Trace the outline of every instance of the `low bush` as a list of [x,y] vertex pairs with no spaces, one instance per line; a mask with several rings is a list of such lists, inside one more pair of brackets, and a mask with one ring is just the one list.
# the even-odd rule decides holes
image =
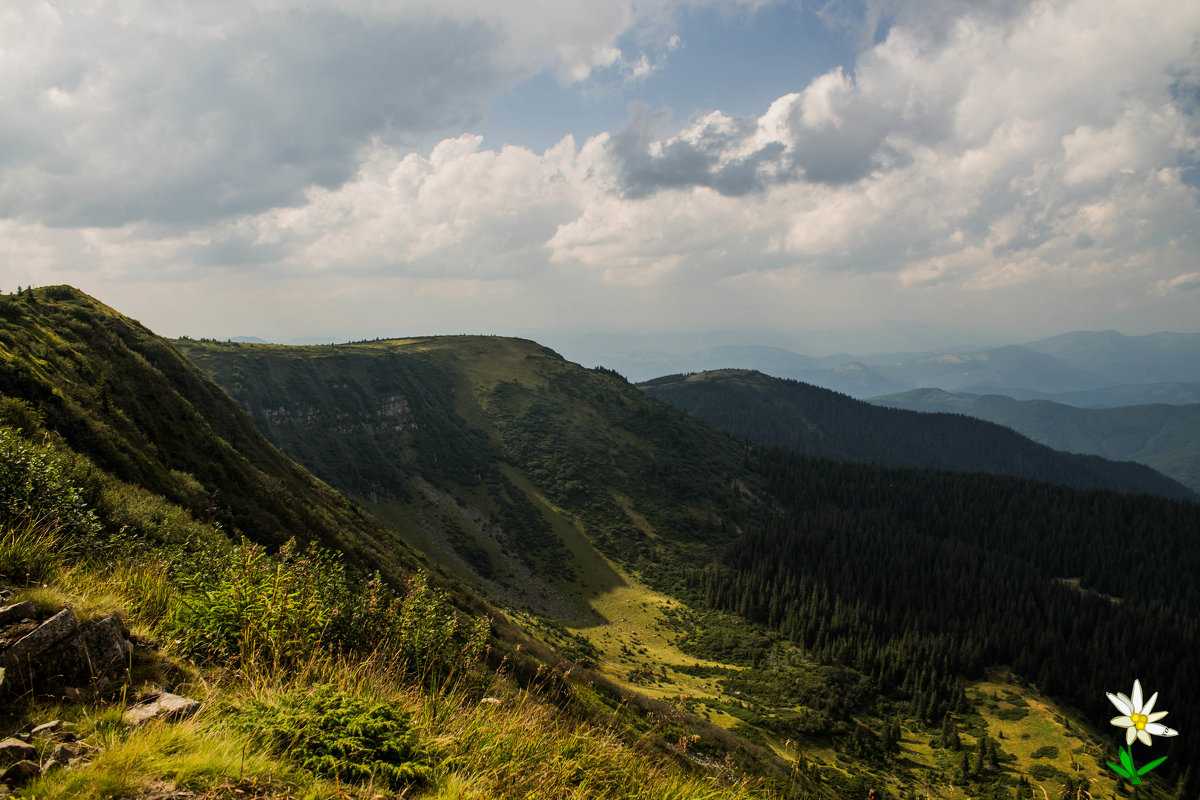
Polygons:
[[396,710],[392,705],[347,692],[329,685],[316,685],[303,690],[293,690],[270,700],[252,700],[232,714],[235,726],[249,733],[276,753],[319,776],[345,781],[382,784],[392,789],[426,781],[432,776],[431,755],[410,726],[411,714]]

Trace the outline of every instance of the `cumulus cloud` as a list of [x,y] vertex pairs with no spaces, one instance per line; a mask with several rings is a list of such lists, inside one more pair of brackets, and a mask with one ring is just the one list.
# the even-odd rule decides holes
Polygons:
[[[1195,98],[1177,87],[1195,79],[1200,63],[1195,43],[1200,11],[1177,4],[1066,3],[1026,5],[1020,15],[985,2],[950,17],[935,14],[938,3],[915,4],[893,23],[885,39],[862,53],[853,72],[835,68],[793,94],[781,98],[760,118],[732,118],[715,112],[691,120],[672,136],[657,134],[666,121],[640,109],[608,146],[625,198],[645,204],[636,217],[655,218],[688,192],[691,204],[706,193],[752,198],[759,214],[749,225],[803,266],[832,270],[895,272],[902,285],[913,287],[946,283],[978,289],[1028,282],[1056,272],[1072,271],[1087,280],[1119,271],[1143,272],[1148,253],[1157,252],[1165,263],[1195,253],[1196,190],[1182,181],[1183,168],[1200,154]],[[729,241],[755,239],[740,228],[728,230]],[[643,245],[636,235],[627,238],[630,257]],[[575,223],[574,240],[587,238]]]
[[[479,120],[486,100],[524,77],[548,69],[565,81],[585,80],[593,70],[621,62],[620,37],[642,25],[654,29],[669,47],[669,21],[677,7],[702,0],[516,2],[502,4],[484,0],[409,0],[390,4],[365,0],[215,0],[198,4],[149,0],[11,0],[0,11],[0,216],[61,226],[111,226],[145,220],[174,225],[198,225],[303,202],[309,187],[334,188],[356,174],[364,147],[377,140],[402,150],[426,143],[433,134],[458,133]],[[736,5],[752,0],[711,0]]]
[[1154,286],[1155,293],[1163,295],[1179,292],[1187,292],[1200,291],[1200,272],[1190,272],[1172,278],[1159,281]]

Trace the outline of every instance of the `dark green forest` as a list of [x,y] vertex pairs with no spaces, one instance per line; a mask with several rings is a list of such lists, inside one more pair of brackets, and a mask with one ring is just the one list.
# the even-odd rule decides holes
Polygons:
[[[1200,507],[1192,503],[1061,487],[1007,478],[818,461],[780,450],[756,451],[754,467],[781,505],[734,539],[717,562],[688,571],[687,588],[711,607],[727,610],[781,633],[824,663],[847,665],[872,678],[879,693],[899,692],[931,726],[958,706],[958,677],[980,677],[985,666],[1006,665],[1044,691],[1084,711],[1099,726],[1113,714],[1104,692],[1126,691],[1135,676],[1171,699],[1172,726],[1187,732],[1200,724],[1200,695],[1192,673],[1194,653],[1200,652],[1200,546]],[[1194,737],[1168,740],[1182,762],[1196,755]]]

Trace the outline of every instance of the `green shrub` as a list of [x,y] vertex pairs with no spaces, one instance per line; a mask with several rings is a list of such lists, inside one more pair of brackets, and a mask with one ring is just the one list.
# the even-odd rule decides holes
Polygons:
[[1031,754],[1031,758],[1037,759],[1044,758],[1057,758],[1059,754],[1059,751],[1057,747],[1052,745],[1048,745],[1040,747]]
[[353,582],[337,554],[312,545],[303,551],[291,540],[272,558],[261,546],[245,542],[225,554],[214,554],[208,569],[180,579],[183,587],[165,624],[170,635],[187,653],[220,663],[255,663],[286,669],[302,664],[318,653],[333,652],[360,656],[381,655],[398,671],[436,681],[473,664],[484,648],[489,628],[486,618],[465,621],[444,596],[429,587],[423,574],[413,577],[400,597],[377,574],[365,581]]
[[280,668],[295,665],[317,651],[345,603],[346,585],[344,569],[335,555],[313,548],[300,554],[293,540],[284,545],[274,559],[260,546],[244,541],[219,562],[183,581],[183,590],[167,623],[172,636],[185,652],[213,661],[247,663],[260,660]]
[[410,581],[402,598],[393,605],[392,613],[386,618],[391,630],[379,640],[410,673],[420,673],[426,680],[435,682],[474,663],[486,644],[489,627],[486,618],[464,620],[441,593],[429,587],[425,575],[419,572]]
[[1029,770],[1029,775],[1036,780],[1049,780],[1066,777],[1065,773],[1058,769],[1048,764],[1035,764]]
[[82,489],[73,480],[74,464],[45,444],[37,444],[22,438],[18,429],[0,426],[0,526],[18,526],[35,523],[60,531],[72,539],[89,539],[98,533],[101,525],[85,500]]
[[317,775],[344,781],[381,783],[393,789],[428,780],[431,776],[430,755],[409,725],[411,715],[397,710],[390,704],[351,694],[328,685],[321,685],[304,690],[293,690],[272,701],[255,700],[238,709],[234,716],[237,727],[250,733],[275,752]]

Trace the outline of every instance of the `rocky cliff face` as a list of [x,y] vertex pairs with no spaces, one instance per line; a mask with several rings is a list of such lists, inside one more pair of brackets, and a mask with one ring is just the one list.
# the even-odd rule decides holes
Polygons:
[[406,396],[402,394],[393,394],[381,398],[366,410],[351,410],[339,405],[328,407],[307,404],[249,407],[248,411],[256,421],[261,421],[267,430],[283,427],[314,428],[326,428],[343,435],[360,434],[373,437],[416,429],[417,424]]

